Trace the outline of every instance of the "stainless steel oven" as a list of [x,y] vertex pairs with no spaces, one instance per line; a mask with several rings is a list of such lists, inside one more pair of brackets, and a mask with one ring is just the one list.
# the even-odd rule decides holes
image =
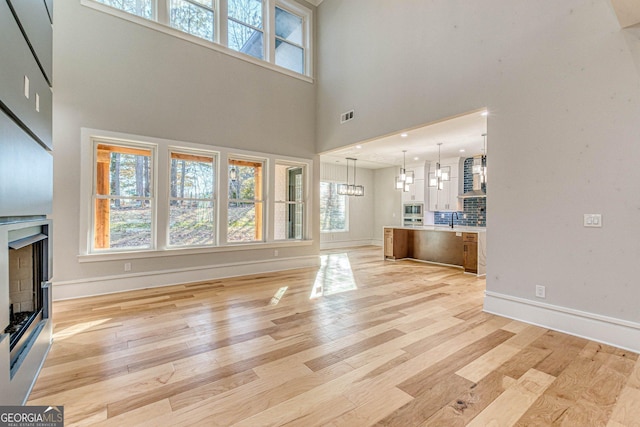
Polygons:
[[404,214],[402,215],[406,218],[407,217],[423,217],[423,204],[421,203],[406,203],[408,204],[404,204],[403,209]]

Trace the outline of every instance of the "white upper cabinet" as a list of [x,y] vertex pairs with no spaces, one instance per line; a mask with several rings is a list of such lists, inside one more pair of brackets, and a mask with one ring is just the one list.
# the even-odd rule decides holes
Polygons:
[[463,165],[464,159],[460,158],[441,159],[441,168],[450,168],[450,180],[443,183],[443,188],[439,190],[435,187],[429,187],[429,177],[435,174],[436,162],[427,163],[428,172],[425,178],[425,186],[428,197],[428,203],[429,211],[462,211],[462,202],[458,197],[463,179],[462,175],[464,170]]
[[419,166],[415,168],[407,168],[408,171],[413,171],[414,173],[415,179],[413,184],[409,185],[409,191],[407,192],[402,191],[402,203],[425,203],[425,190],[426,186],[425,175],[425,166]]

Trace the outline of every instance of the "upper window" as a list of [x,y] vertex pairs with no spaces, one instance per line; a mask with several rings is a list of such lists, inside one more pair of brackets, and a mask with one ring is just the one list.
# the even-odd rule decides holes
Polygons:
[[170,25],[173,27],[185,32],[210,41],[214,41],[214,29],[215,21],[214,0],[170,0]]
[[[310,75],[311,54],[310,50],[311,20],[311,11],[293,0],[266,1],[262,0],[82,0],[83,4],[98,2],[140,17],[157,22],[210,42],[225,44],[230,49],[303,75]],[[219,11],[226,12],[226,16],[220,16]],[[162,31],[163,26],[153,26]]]
[[228,0],[228,47],[234,50],[250,55],[259,59],[264,59],[263,13],[263,4],[261,0]]
[[147,19],[152,19],[154,15],[153,8],[155,4],[155,0],[95,0],[104,4]]
[[258,161],[239,159],[228,159],[228,216],[227,238],[228,242],[248,242],[263,241],[263,234],[264,230],[263,221],[264,202],[263,197],[263,177],[264,161]]
[[170,156],[171,161],[170,168],[169,226],[169,246],[177,246],[216,245],[215,193],[216,157],[212,155],[171,151]]
[[154,246],[153,232],[154,210],[154,194],[153,163],[154,149],[150,147],[110,143],[97,141],[95,145],[95,158],[93,202],[94,209],[93,222],[93,250],[120,249],[148,249]]
[[275,7],[275,63],[278,65],[296,72],[303,74],[305,69],[305,58],[303,17],[290,12],[280,7]]
[[347,197],[344,195],[339,195],[337,190],[338,184],[333,182],[320,182],[320,214],[321,232],[344,232],[348,231],[348,208]]
[[305,190],[305,174],[303,165],[276,164],[275,171],[275,210],[274,229],[275,233],[274,238],[277,240],[291,239],[300,240],[304,239]]

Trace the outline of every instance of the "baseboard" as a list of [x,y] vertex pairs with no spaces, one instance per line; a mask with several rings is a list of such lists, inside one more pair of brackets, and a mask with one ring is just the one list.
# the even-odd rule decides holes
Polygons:
[[325,242],[320,242],[320,250],[333,249],[337,249],[351,247],[363,246],[376,245],[375,240],[367,239],[360,240],[335,241]]
[[484,311],[490,313],[547,328],[638,353],[640,353],[640,324],[633,322],[539,302],[488,291],[485,291]]
[[318,255],[280,259],[206,266],[196,268],[178,269],[103,277],[88,278],[70,281],[53,281],[53,296],[55,301],[115,293],[133,290],[159,287],[248,275],[266,273],[311,267],[318,267],[320,263]]

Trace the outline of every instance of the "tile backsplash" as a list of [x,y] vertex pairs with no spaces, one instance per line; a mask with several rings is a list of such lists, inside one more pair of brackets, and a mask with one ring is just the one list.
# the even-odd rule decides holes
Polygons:
[[[454,224],[460,226],[473,226],[486,227],[486,198],[471,198],[463,200],[464,206],[463,211],[458,213],[457,220],[453,212],[440,212],[438,211],[434,213],[434,223],[437,225],[449,225],[453,214],[454,216]],[[473,176],[472,172],[473,158],[466,158],[464,164],[464,192],[472,190],[473,184]]]

